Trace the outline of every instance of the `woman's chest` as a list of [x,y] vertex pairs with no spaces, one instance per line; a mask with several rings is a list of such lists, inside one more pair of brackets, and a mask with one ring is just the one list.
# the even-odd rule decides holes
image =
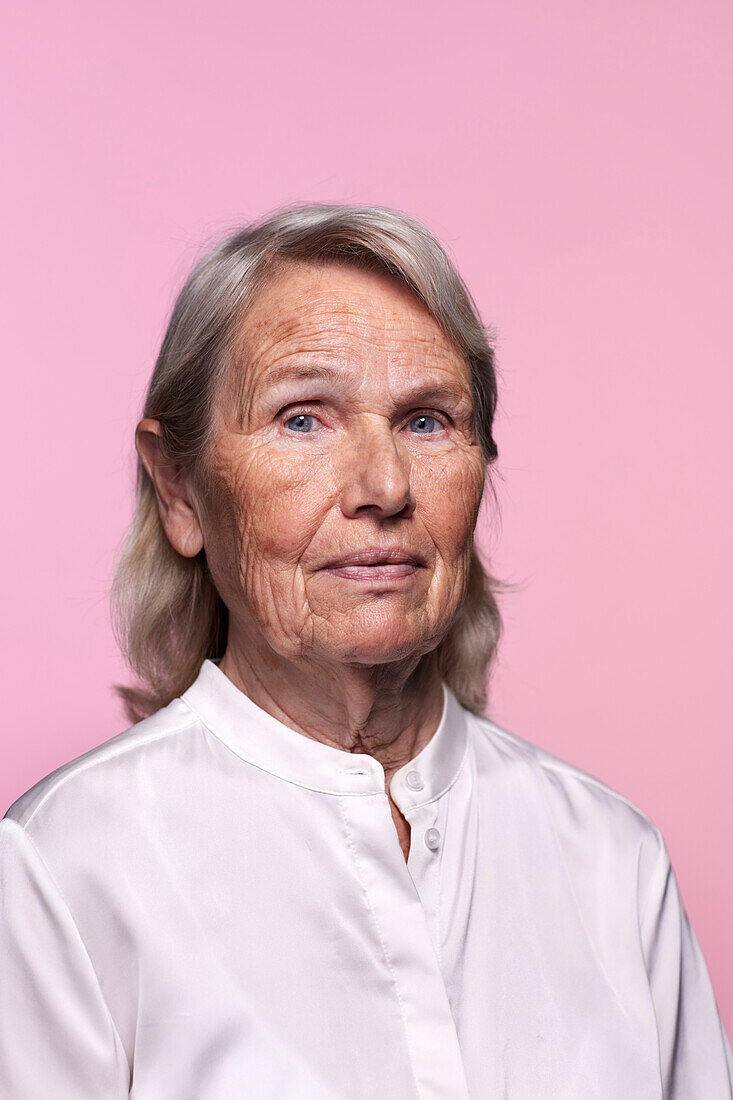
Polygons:
[[[406,863],[388,800],[343,799],[331,818],[303,828],[281,819],[279,830],[206,849],[209,837],[192,856],[182,844],[136,852],[127,869],[127,890],[112,918],[99,922],[89,940],[104,993],[132,1063],[135,1098],[229,1100],[246,1080],[257,1096],[373,1097],[383,1090],[386,1073],[394,1096],[509,1097],[563,1096],[563,1100],[658,1094],[653,1023],[644,1004],[643,984],[606,970],[586,931],[562,874],[547,874],[550,851],[493,854],[478,818],[451,821],[440,806],[432,826],[413,816],[410,858]],[[441,836],[437,852],[422,842],[428,827]]]

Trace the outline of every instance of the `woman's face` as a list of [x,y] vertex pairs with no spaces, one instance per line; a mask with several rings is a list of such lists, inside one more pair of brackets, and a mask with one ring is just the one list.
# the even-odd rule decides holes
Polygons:
[[197,507],[208,561],[216,587],[230,611],[230,641],[285,656],[370,666],[431,651],[444,636],[463,597],[474,529],[484,483],[484,465],[474,426],[469,367],[424,307],[389,277],[341,265],[287,267],[265,286],[249,311],[238,341],[236,369],[216,399],[213,443],[206,459],[216,487]]

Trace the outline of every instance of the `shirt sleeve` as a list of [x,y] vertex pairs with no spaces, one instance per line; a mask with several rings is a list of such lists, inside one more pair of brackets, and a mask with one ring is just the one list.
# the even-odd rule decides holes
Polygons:
[[661,1074],[664,1100],[731,1100],[733,1096],[733,1055],[718,1012],[710,979],[702,953],[683,906],[678,886],[663,839],[656,831],[656,850],[649,879],[641,901],[640,927],[642,945],[658,1029]]
[[129,1096],[130,1074],[125,1053],[104,999],[91,962],[69,910],[28,835],[16,822],[6,818],[0,822],[0,1096],[9,1100],[120,1100]]

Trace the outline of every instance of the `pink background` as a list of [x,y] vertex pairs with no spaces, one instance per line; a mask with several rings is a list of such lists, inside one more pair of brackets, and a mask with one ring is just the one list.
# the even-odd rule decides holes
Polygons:
[[3,62],[4,102],[11,105],[3,179],[3,513],[3,712],[0,812],[39,777],[125,726],[110,685],[124,676],[108,624],[107,593],[113,562],[131,511],[133,426],[174,293],[204,242],[276,205],[303,200],[373,202],[402,207],[425,221],[450,249],[485,315],[498,329],[503,398],[497,432],[501,455],[501,529],[493,534],[496,570],[522,587],[504,601],[507,630],[494,685],[493,714],[502,724],[598,776],[642,807],[663,830],[729,1033],[733,1032],[730,697],[732,392],[730,350],[732,152],[730,139],[732,7],[726,2],[540,0],[442,4],[376,0],[367,6],[325,0],[277,5],[173,2],[16,4]]

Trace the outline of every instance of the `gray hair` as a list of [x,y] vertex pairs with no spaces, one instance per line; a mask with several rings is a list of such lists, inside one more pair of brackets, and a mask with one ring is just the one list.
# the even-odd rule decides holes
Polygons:
[[[193,269],[174,305],[148,389],[142,415],[160,421],[163,446],[170,459],[193,476],[203,476],[203,458],[211,438],[213,403],[219,382],[230,367],[236,335],[247,310],[262,286],[283,264],[343,262],[389,274],[404,284],[425,307],[468,361],[471,376],[476,430],[487,468],[498,456],[492,432],[497,396],[494,354],[488,330],[483,326],[473,300],[446,252],[427,228],[400,211],[373,206],[311,205],[283,209],[231,234],[209,251]],[[211,578],[204,551],[190,559],[175,552],[162,527],[153,483],[138,458],[136,508],[132,526],[122,548],[112,590],[113,622],[117,639],[139,685],[118,688],[130,719],[135,722],[170,702],[191,685],[205,659],[220,659],[226,646],[228,614]],[[500,586],[485,569],[473,547],[464,600],[437,652],[440,675],[464,706],[480,714],[486,705],[486,675],[498,643],[501,621],[495,594]]]

